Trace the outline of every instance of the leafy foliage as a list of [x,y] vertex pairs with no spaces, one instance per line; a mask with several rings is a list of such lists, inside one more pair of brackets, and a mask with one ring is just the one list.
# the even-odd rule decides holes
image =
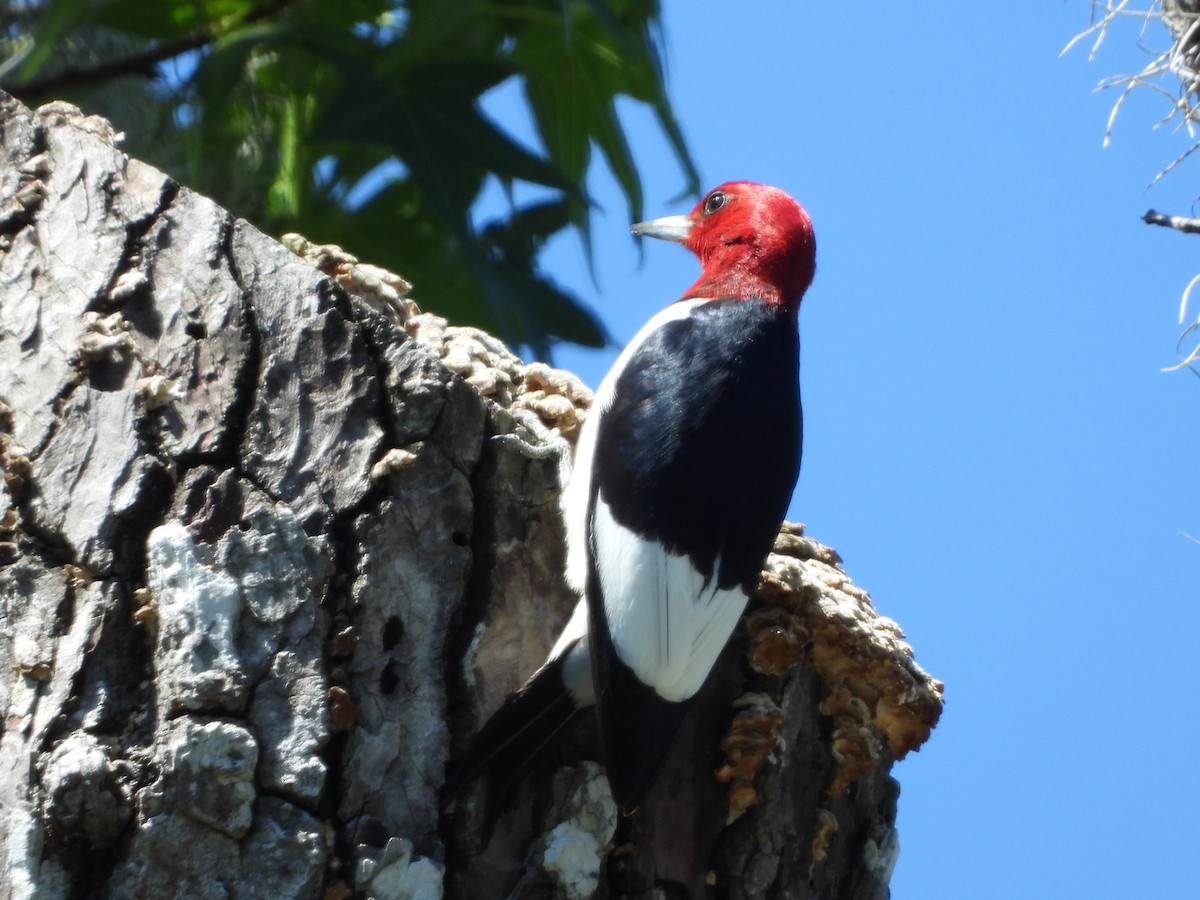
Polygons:
[[[272,233],[296,230],[317,241],[331,241],[411,279],[422,302],[459,322],[472,322],[543,354],[556,339],[597,346],[607,340],[601,325],[575,298],[537,271],[536,256],[544,241],[564,228],[577,227],[587,243],[592,209],[585,187],[594,149],[603,154],[622,187],[632,219],[641,217],[642,187],[615,104],[623,95],[648,105],[664,128],[692,193],[698,188],[696,172],[666,97],[657,45],[657,0],[142,0],[48,0],[9,5],[1,15],[0,85],[30,103],[64,97],[110,117],[129,137],[127,148]],[[482,110],[481,96],[514,78],[520,81],[545,151],[530,149]],[[517,182],[539,187],[543,200],[479,228],[470,213],[491,176],[510,193]]]

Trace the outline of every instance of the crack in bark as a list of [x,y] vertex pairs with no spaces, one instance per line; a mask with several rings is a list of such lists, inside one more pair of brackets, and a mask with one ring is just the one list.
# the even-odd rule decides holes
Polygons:
[[[164,219],[179,195],[180,185],[172,179],[166,179],[162,184],[156,207],[145,216],[128,222],[125,226],[126,237],[119,260],[109,281],[87,305],[85,311],[111,312],[120,309],[129,298],[120,296],[113,300],[117,285],[122,277],[135,269],[136,263],[145,263],[143,256],[147,249],[143,246],[143,242],[154,226]],[[106,191],[106,196],[112,196],[111,191]]]
[[[17,170],[28,177],[21,180],[21,184],[16,194],[0,218],[0,233],[7,241],[7,245],[0,244],[0,251],[7,250],[13,238],[33,223],[37,210],[45,200],[47,189],[42,177],[47,174],[46,169],[51,163],[47,152],[49,147],[44,128],[38,126],[30,130],[30,150]],[[0,117],[7,118],[19,104],[10,99],[0,98]],[[32,165],[40,158],[41,166]]]

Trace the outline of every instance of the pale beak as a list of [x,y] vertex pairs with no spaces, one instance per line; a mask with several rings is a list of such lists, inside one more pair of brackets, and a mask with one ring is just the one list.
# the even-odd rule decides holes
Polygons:
[[647,236],[674,242],[681,242],[687,239],[693,226],[693,222],[688,215],[675,215],[656,219],[634,224],[631,229],[633,234],[639,236]]

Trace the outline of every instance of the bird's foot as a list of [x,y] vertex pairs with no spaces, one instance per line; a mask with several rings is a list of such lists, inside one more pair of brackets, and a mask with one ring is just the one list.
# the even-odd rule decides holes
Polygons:
[[555,428],[548,427],[538,415],[530,410],[517,407],[509,410],[518,427],[512,432],[493,436],[491,440],[515,450],[527,458],[540,461],[553,460],[556,464],[560,485],[565,487],[570,478],[572,467],[572,450],[570,445]]

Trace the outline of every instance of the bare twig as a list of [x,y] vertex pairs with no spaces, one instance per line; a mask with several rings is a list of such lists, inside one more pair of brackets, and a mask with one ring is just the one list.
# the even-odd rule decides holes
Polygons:
[[1179,324],[1183,324],[1186,317],[1186,313],[1192,292],[1200,281],[1200,275],[1196,275],[1189,283],[1182,295],[1179,316]]
[[[1200,342],[1186,355],[1182,357],[1180,362],[1172,366],[1164,367],[1161,371],[1168,372],[1178,371],[1184,368],[1194,369],[1194,363],[1200,360]],[[1200,322],[1193,322],[1182,332],[1176,346],[1176,352],[1182,354],[1182,347],[1186,339],[1200,327]]]
[[[1200,319],[1187,326],[1180,335],[1176,345],[1176,351],[1181,357],[1180,362],[1172,366],[1164,367],[1161,371],[1172,372],[1187,368],[1200,378],[1200,372],[1196,371],[1195,363],[1200,360],[1200,343],[1196,344],[1185,357],[1182,353],[1182,348],[1186,339],[1200,327]],[[1190,291],[1191,285],[1189,285],[1189,290],[1185,292],[1185,302],[1184,309],[1181,309],[1181,320],[1186,308],[1187,295]],[[1192,285],[1196,283],[1197,279],[1193,279]]]
[[1173,216],[1150,209],[1142,217],[1144,223],[1173,228],[1182,232],[1200,234],[1200,218]]
[[1064,49],[1060,55],[1064,55],[1079,42],[1092,34],[1096,34],[1096,39],[1089,54],[1089,59],[1094,58],[1106,36],[1109,25],[1119,16],[1148,17],[1154,14],[1150,11],[1132,10],[1126,9],[1130,0],[1121,0],[1114,4],[1113,0],[1107,0],[1103,8],[1104,15],[1097,21],[1094,16],[1100,9],[1100,0],[1093,0],[1093,22],[1091,26],[1073,38]]
[[[1063,53],[1086,38],[1094,38],[1089,58],[1093,59],[1118,16],[1138,16],[1143,20],[1137,45],[1150,57],[1147,63],[1137,74],[1109,77],[1100,83],[1099,90],[1120,88],[1106,125],[1103,145],[1108,146],[1117,116],[1134,87],[1149,89],[1164,96],[1168,102],[1168,112],[1155,127],[1160,127],[1178,115],[1179,127],[1187,128],[1193,144],[1156,175],[1149,186],[1154,185],[1200,149],[1196,134],[1200,121],[1200,0],[1153,0],[1139,10],[1129,10],[1130,0],[1092,0],[1092,21],[1089,27],[1074,38]],[[1200,315],[1183,328],[1176,346],[1179,362],[1163,371],[1187,370],[1200,377]],[[1191,234],[1200,234],[1200,218],[1168,215],[1152,209],[1143,214],[1143,222]],[[1147,29],[1152,21],[1159,23],[1170,38],[1168,50],[1152,48]],[[1200,284],[1200,275],[1196,275],[1183,292],[1179,316],[1181,326],[1187,321],[1192,294]]]
[[[1200,120],[1200,17],[1181,8],[1177,0],[1154,0],[1143,9],[1129,9],[1131,0],[1092,0],[1093,16],[1091,25],[1067,44],[1064,53],[1085,38],[1096,36],[1088,58],[1094,58],[1110,28],[1118,18],[1137,18],[1142,20],[1138,45],[1150,58],[1146,65],[1136,73],[1106,78],[1099,85],[1100,90],[1120,88],[1120,94],[1114,104],[1105,130],[1104,145],[1109,145],[1117,115],[1134,87],[1151,89],[1167,98],[1170,106],[1160,125],[1177,115],[1190,132]],[[1147,29],[1152,21],[1159,23],[1172,40],[1166,50],[1149,49]],[[1158,181],[1192,153],[1188,150],[1160,172],[1152,183]]]

